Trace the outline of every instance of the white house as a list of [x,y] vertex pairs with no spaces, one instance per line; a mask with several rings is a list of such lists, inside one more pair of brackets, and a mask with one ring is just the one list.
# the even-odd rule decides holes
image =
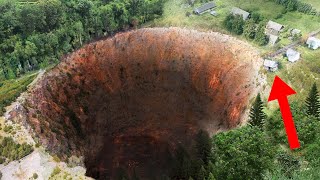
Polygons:
[[270,60],[266,59],[264,61],[264,68],[269,71],[273,72],[277,70],[278,70],[278,63],[275,61]]
[[314,50],[319,48],[320,46],[320,39],[313,37],[309,37],[306,43],[310,49],[314,49]]
[[274,34],[269,34],[269,43],[272,47],[273,46],[279,41],[279,36],[273,35]]
[[295,62],[300,59],[300,53],[290,48],[286,51],[286,55],[289,61],[291,62]]

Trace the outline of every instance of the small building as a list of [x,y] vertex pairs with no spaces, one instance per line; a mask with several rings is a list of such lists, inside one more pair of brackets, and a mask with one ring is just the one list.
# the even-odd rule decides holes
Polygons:
[[219,14],[214,10],[210,12],[211,15],[216,16]]
[[293,62],[295,62],[299,60],[300,58],[300,53],[290,48],[286,51],[286,55],[288,59],[288,61]]
[[267,31],[268,34],[272,34],[277,35],[283,30],[284,26],[280,24],[273,21],[269,20],[269,22],[268,22],[266,27]]
[[269,36],[269,43],[272,47],[273,46],[279,41],[279,36],[278,36],[271,34]]
[[269,71],[273,72],[277,70],[278,70],[278,63],[275,61],[270,60],[266,59],[264,61],[264,68]]
[[234,6],[231,10],[231,14],[235,16],[235,15],[239,15],[243,17],[243,20],[247,20],[249,18],[250,14],[250,13],[239,8],[235,7]]
[[301,30],[297,29],[293,29],[292,28],[291,33],[292,36],[299,35],[301,34]]
[[209,2],[207,3],[206,3],[199,7],[194,9],[194,13],[197,14],[202,14],[211,9],[217,6],[216,5],[214,2]]
[[308,46],[308,48],[313,49],[314,49],[314,50],[319,48],[320,46],[320,39],[313,37],[309,37],[306,43]]

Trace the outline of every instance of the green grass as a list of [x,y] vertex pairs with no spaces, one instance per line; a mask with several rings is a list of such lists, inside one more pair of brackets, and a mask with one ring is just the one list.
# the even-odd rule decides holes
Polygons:
[[271,85],[275,75],[278,75],[285,81],[295,90],[296,90],[297,94],[290,97],[290,99],[296,102],[301,105],[304,103],[310,89],[313,83],[317,83],[318,87],[320,87],[320,50],[311,50],[304,46],[298,46],[298,51],[302,53],[302,59],[295,63],[290,63],[285,60],[280,60],[282,67],[277,73],[268,73],[268,84]]
[[171,26],[186,27],[190,27],[198,29],[211,30],[225,32],[224,28],[222,27],[222,23],[226,16],[230,11],[233,6],[237,6],[246,10],[258,12],[265,17],[271,18],[275,18],[284,11],[284,8],[272,2],[266,2],[263,0],[216,0],[217,8],[215,8],[219,16],[215,17],[207,13],[200,15],[194,15],[193,13],[191,17],[187,17],[186,14],[188,12],[192,13],[193,9],[201,5],[201,3],[194,4],[194,7],[187,6],[186,1],[184,0],[173,0],[171,1],[167,1],[164,7],[164,11],[163,16],[159,19],[156,20],[152,23],[147,24],[153,26],[163,26],[167,27]]
[[303,2],[309,3],[310,4],[316,9],[319,11],[320,9],[320,1],[318,0],[300,0]]
[[0,83],[2,86],[0,88],[0,105],[1,109],[0,110],[0,114],[3,113],[3,108],[6,106],[10,105],[10,103],[16,99],[20,94],[26,90],[28,85],[33,81],[37,74],[35,73],[31,74],[29,74],[17,79],[13,79],[0,82]]
[[[301,29],[304,36],[305,37],[311,32],[316,30],[320,28],[320,17],[308,15],[297,12],[291,12],[285,13],[284,7],[275,3],[271,1],[259,0],[216,0],[217,7],[215,9],[219,15],[215,17],[207,13],[200,15],[195,15],[192,13],[194,8],[200,6],[202,3],[198,3],[191,7],[186,4],[186,0],[173,0],[165,2],[163,16],[159,19],[145,25],[147,27],[169,27],[173,26],[178,27],[184,27],[201,30],[208,30],[221,32],[226,34],[230,34],[230,32],[226,31],[222,23],[225,18],[230,12],[231,8],[235,6],[251,12],[255,12],[261,14],[265,19],[265,21],[272,20],[282,24],[287,28],[285,29],[293,28]],[[276,48],[290,44],[291,42],[289,39],[282,39],[277,47],[258,47],[255,43],[249,42],[253,45],[257,47],[264,52],[272,51]],[[193,14],[189,17],[186,16],[187,11]],[[243,36],[235,36],[241,39],[245,40]]]
[[[214,17],[207,13],[200,16],[197,16],[193,14],[189,17],[186,16],[187,11],[188,12],[192,13],[193,9],[193,7],[186,7],[185,1],[183,0],[173,0],[171,1],[167,1],[164,6],[164,11],[163,16],[159,19],[158,19],[153,22],[147,24],[144,26],[154,26],[169,27],[173,26],[180,27],[187,27],[195,29],[202,29],[207,30],[211,29],[219,31],[224,31],[221,27],[221,22],[222,22],[224,18],[222,16]],[[218,13],[220,13],[219,10]]]
[[307,34],[320,28],[320,18],[316,16],[308,15],[297,12],[288,12],[285,14],[280,18],[276,20],[279,23],[284,25],[289,28],[293,28],[300,29],[302,32],[302,34]]

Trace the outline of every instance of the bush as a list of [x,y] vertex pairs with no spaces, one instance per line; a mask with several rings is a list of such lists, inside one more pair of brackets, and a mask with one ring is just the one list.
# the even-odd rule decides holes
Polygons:
[[20,159],[31,153],[33,150],[32,146],[25,143],[21,144],[15,143],[11,137],[6,137],[2,140],[0,150],[0,156],[10,160],[11,161]]
[[218,134],[213,138],[214,144],[214,150],[215,169],[216,179],[262,179],[263,173],[267,170],[272,169],[272,164],[275,156],[274,152],[274,148],[268,141],[264,133],[257,127],[246,126],[241,128]]
[[53,177],[57,175],[61,172],[61,169],[59,167],[55,167],[55,168],[51,174],[51,177]]
[[293,174],[300,169],[301,164],[299,160],[294,156],[283,151],[278,154],[277,155],[277,162],[279,163],[281,170],[282,174],[289,178],[292,178]]
[[5,158],[1,157],[0,158],[0,164],[3,164],[5,162]]
[[287,139],[281,114],[280,109],[278,109],[274,112],[273,112],[272,116],[267,119],[265,127],[267,135],[270,137],[271,142],[275,145],[280,144],[287,143]]
[[38,178],[38,174],[37,173],[33,173],[33,179],[37,179]]
[[60,159],[56,154],[55,156],[54,154],[53,159],[55,162],[60,162],[61,160]]
[[306,160],[308,160],[310,165],[314,167],[315,167],[319,166],[320,162],[320,156],[319,158],[320,150],[320,138],[317,138],[315,142],[311,144],[308,145],[305,149],[305,155],[304,153]]
[[251,19],[256,23],[260,23],[264,18],[262,15],[255,11],[254,10],[251,14]]
[[224,23],[224,25],[228,31],[232,32],[238,35],[241,35],[243,32],[243,30],[245,22],[242,17],[237,15],[238,16],[234,16],[231,14],[229,14],[225,19],[223,23]]
[[10,133],[13,128],[13,126],[9,125],[10,126],[5,126],[4,128],[4,132],[8,133],[9,132]]

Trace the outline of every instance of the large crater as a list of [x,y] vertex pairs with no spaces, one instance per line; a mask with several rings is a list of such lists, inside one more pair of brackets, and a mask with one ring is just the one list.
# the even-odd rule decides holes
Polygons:
[[48,72],[38,81],[36,86],[31,92],[26,102],[26,106],[29,113],[28,122],[33,128],[36,135],[45,146],[52,152],[57,153],[63,157],[73,154],[84,156],[88,175],[97,179],[114,178],[119,168],[127,169],[130,175],[134,170],[141,178],[155,177],[155,174],[165,174],[168,169],[166,155],[180,145],[188,149],[193,145],[193,138],[198,129],[204,129],[212,134],[218,131],[234,127],[241,123],[247,108],[249,100],[256,93],[258,73],[261,62],[259,56],[246,44],[231,37],[217,33],[208,33],[176,28],[154,28],[152,29],[142,29],[120,34],[108,39],[89,44],[68,56],[57,66]]

